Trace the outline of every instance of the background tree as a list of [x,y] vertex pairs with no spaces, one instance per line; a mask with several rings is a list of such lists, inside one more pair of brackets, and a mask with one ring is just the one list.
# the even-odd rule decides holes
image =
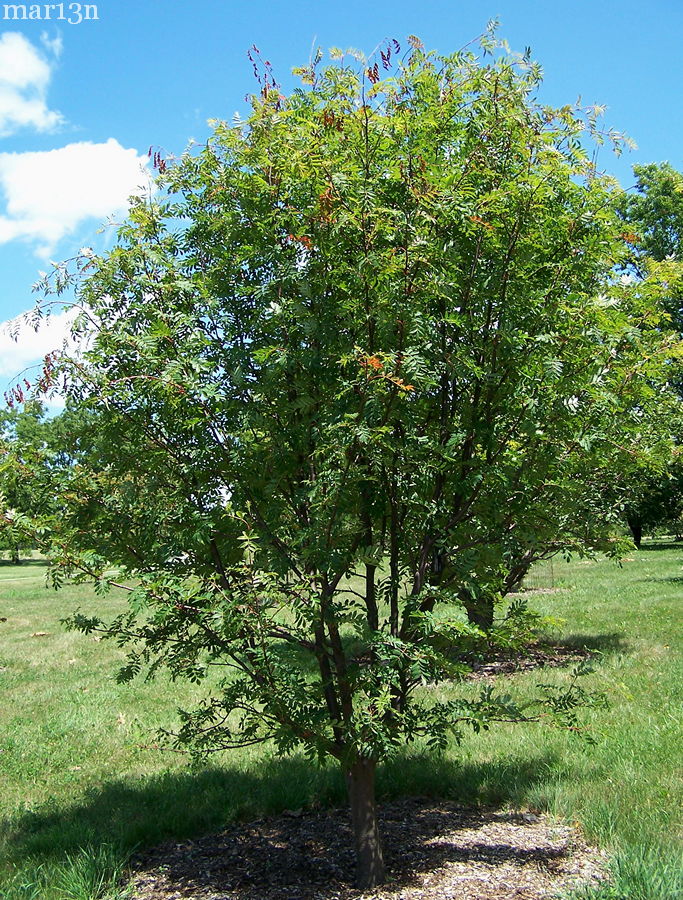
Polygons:
[[[673,359],[681,354],[665,308],[672,289],[681,278],[678,264],[648,262],[648,273],[636,283],[609,278],[596,302],[610,310],[636,298],[649,328],[661,329],[662,347],[669,345],[672,362],[652,369],[654,380],[646,384],[647,355],[636,367],[644,377],[635,390],[607,391],[601,396],[569,392],[582,381],[575,366],[553,359],[557,384],[564,383],[560,396],[572,414],[574,427],[567,431],[557,410],[548,411],[540,436],[547,452],[535,455],[531,466],[525,454],[514,474],[515,491],[492,499],[482,490],[488,533],[487,542],[459,556],[457,565],[445,565],[445,556],[433,580],[457,589],[471,623],[488,630],[493,625],[495,604],[518,587],[534,563],[558,554],[602,552],[617,558],[632,546],[623,537],[624,508],[635,501],[634,484],[642,488],[646,471],[649,479],[664,479],[659,497],[661,515],[672,516],[675,505],[670,494],[675,485],[676,453],[672,423],[680,420],[680,400],[669,384],[676,369]],[[628,368],[623,370],[624,378],[631,378]]]
[[652,533],[658,529],[669,529],[676,536],[680,534],[683,511],[683,465],[678,451],[665,468],[652,471],[641,470],[630,491],[625,506],[626,520],[636,548],[640,548],[643,536]]
[[[51,499],[40,486],[42,482],[37,474],[41,469],[35,465],[46,449],[49,427],[45,420],[45,410],[40,402],[30,401],[21,409],[0,409],[0,509],[32,515],[44,514]],[[34,543],[30,536],[18,529],[8,525],[0,531],[0,550],[8,551],[12,563],[20,564],[22,551],[32,550]],[[13,461],[11,466],[4,465],[5,459],[11,456]]]
[[[683,329],[683,282],[680,276],[680,269],[683,262],[683,175],[668,163],[634,166],[635,191],[624,194],[616,206],[625,226],[624,238],[630,249],[623,265],[628,276],[645,279],[655,263],[668,265],[668,288],[662,300],[671,320],[671,326],[681,333]],[[681,470],[680,452],[676,451],[665,465],[653,468],[647,463],[634,475],[625,507],[626,521],[638,548],[644,534],[659,528],[672,528],[678,534],[680,513],[683,506],[683,477]],[[680,443],[681,423],[680,410],[669,410],[668,428],[676,443]],[[669,376],[679,395],[683,395],[683,383],[677,366]]]
[[648,257],[660,261],[670,258],[681,260],[683,245],[683,175],[667,162],[634,166],[635,192],[625,194],[619,204],[619,212],[625,223],[635,230],[630,242],[634,249],[636,265],[639,258]]
[[[488,635],[463,620],[460,593],[465,575],[486,572],[492,543],[506,549],[543,512],[553,515],[564,482],[598,446],[612,447],[616,433],[637,436],[639,411],[651,403],[671,351],[652,282],[648,292],[613,284],[610,275],[624,244],[613,210],[616,185],[598,174],[580,140],[595,127],[594,112],[542,106],[534,98],[540,70],[526,58],[508,54],[488,34],[479,50],[438,58],[412,37],[407,54],[391,41],[370,64],[334,51],[332,64],[322,68],[320,55],[300,71],[302,87],[283,98],[266,64],[252,54],[262,89],[247,123],[219,123],[206,147],[172,162],[155,155],[161,194],[135,203],[111,253],[81,260],[77,294],[84,311],[77,328],[90,335],[79,358],[63,357],[55,374],[94,434],[70,463],[50,471],[62,500],[59,513],[41,522],[57,578],[63,573],[92,577],[104,589],[113,581],[130,595],[130,612],[108,624],[78,614],[72,622],[86,631],[97,628],[131,646],[124,679],[148,666],[199,681],[213,664],[227,673],[219,692],[185,714],[177,739],[206,752],[270,740],[285,754],[300,746],[313,758],[337,760],[348,783],[361,886],[370,887],[384,878],[374,793],[375,766],[407,741],[423,738],[434,750],[468,726],[478,731],[497,721],[574,721],[575,705],[588,697],[574,684],[560,695],[548,687],[524,708],[486,686],[478,698],[457,689],[464,655],[483,642],[512,641],[526,626],[516,607]],[[431,687],[440,680],[455,683],[444,700]],[[58,291],[70,280],[65,266],[54,272]]]
[[0,549],[10,550],[11,561],[17,564],[21,561],[21,550],[36,549],[36,535],[25,534],[17,524],[22,516],[56,519],[64,513],[64,499],[60,494],[56,480],[58,472],[72,468],[78,458],[88,457],[88,466],[94,471],[99,468],[97,452],[97,430],[93,421],[93,413],[84,408],[76,409],[70,404],[58,414],[50,415],[44,403],[36,399],[25,398],[21,395],[30,389],[28,382],[23,380],[21,387],[13,392],[23,400],[20,406],[10,398],[11,405],[0,411],[0,514],[4,518],[5,526],[0,532]]

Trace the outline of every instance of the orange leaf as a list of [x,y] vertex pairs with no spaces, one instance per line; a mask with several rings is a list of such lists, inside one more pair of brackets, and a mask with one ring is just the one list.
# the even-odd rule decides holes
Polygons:
[[487,228],[493,230],[494,226],[477,215],[473,215],[469,216],[470,220]]
[[393,377],[389,379],[398,387],[402,390],[406,391],[410,391],[414,390],[414,386],[409,384],[408,385],[404,384],[403,378]]
[[296,236],[298,235],[289,234],[288,236],[289,240],[300,243],[300,244],[304,245],[307,249],[311,249],[312,243],[310,237],[304,235]]

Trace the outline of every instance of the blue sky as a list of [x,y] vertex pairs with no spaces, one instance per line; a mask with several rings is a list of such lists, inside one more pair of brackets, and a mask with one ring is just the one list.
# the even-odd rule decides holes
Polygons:
[[[145,181],[145,161],[150,144],[175,154],[208,134],[207,118],[229,118],[244,105],[244,95],[256,88],[245,52],[254,42],[272,63],[285,91],[291,85],[290,68],[308,61],[313,46],[354,47],[369,53],[383,39],[418,34],[429,48],[451,52],[482,32],[489,18],[500,18],[500,33],[516,51],[529,46],[544,70],[543,100],[560,106],[581,96],[584,102],[607,105],[606,123],[630,134],[639,149],[617,160],[605,148],[600,163],[626,186],[632,184],[631,167],[634,163],[666,160],[683,170],[683,55],[679,47],[683,30],[683,0],[592,0],[437,0],[328,3],[299,0],[255,4],[233,0],[102,0],[96,4],[98,18],[80,21],[86,5],[66,1],[59,21],[60,7],[53,3],[49,21],[42,3],[31,20],[7,20],[0,1],[0,323],[20,314],[35,302],[30,288],[49,261],[67,258],[84,245],[102,249],[112,238],[112,228],[96,233],[111,214],[120,220],[128,194]],[[58,343],[66,323],[58,317],[47,330],[24,336],[16,346],[0,331],[0,386]]]

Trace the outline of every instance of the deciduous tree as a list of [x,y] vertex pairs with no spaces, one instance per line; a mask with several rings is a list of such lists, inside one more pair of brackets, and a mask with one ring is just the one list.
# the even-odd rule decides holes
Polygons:
[[[524,539],[536,518],[552,515],[570,478],[584,478],[592,452],[637,437],[642,408],[653,402],[670,347],[653,294],[615,283],[610,275],[624,245],[613,211],[615,184],[598,173],[584,144],[597,127],[594,111],[543,106],[536,98],[540,69],[527,58],[509,54],[488,34],[479,48],[440,58],[411,37],[407,52],[392,41],[370,62],[336,51],[325,66],[319,53],[300,73],[302,85],[285,98],[254,51],[253,57],[262,88],[247,122],[218,122],[207,145],[176,160],[153,159],[160,171],[158,195],[136,202],[112,252],[79,260],[80,329],[90,336],[80,356],[62,359],[57,374],[72,403],[90,411],[97,438],[71,463],[54,472],[65,504],[48,525],[55,572],[84,572],[105,588],[111,565],[122,570],[116,581],[130,596],[130,612],[107,625],[81,615],[73,621],[83,629],[101,628],[131,646],[124,677],[166,665],[174,676],[200,681],[212,664],[224,667],[223,687],[198,710],[185,712],[178,739],[207,751],[272,740],[283,754],[301,746],[313,758],[337,760],[347,780],[363,888],[382,881],[383,865],[375,811],[375,766],[407,741],[422,739],[435,751],[466,728],[485,729],[494,721],[570,721],[583,694],[575,683],[561,694],[548,687],[527,707],[487,686],[478,696],[459,686],[463,656],[486,641],[515,641],[518,607],[488,636],[462,618],[459,591],[467,578],[485,571],[487,554]],[[66,267],[57,268],[58,289],[70,280]],[[445,695],[432,689],[443,681],[454,682]]]

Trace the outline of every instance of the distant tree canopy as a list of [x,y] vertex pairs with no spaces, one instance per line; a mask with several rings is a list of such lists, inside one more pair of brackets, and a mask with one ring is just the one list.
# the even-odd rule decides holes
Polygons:
[[[625,194],[616,207],[626,227],[625,237],[630,248],[625,260],[625,268],[639,279],[646,278],[654,262],[668,263],[671,273],[663,300],[663,305],[670,317],[671,325],[680,334],[683,330],[683,282],[678,274],[683,258],[683,174],[666,163],[634,166],[635,189]],[[634,476],[625,507],[626,519],[635,542],[639,547],[643,535],[658,528],[680,533],[683,510],[683,462],[680,449],[682,422],[680,412],[670,410],[667,424],[676,447],[671,459],[663,468],[653,471],[648,464]],[[678,365],[671,370],[670,381],[683,397],[683,379]]]
[[626,194],[619,205],[619,211],[625,222],[637,228],[633,243],[638,249],[640,256],[662,261],[668,257],[680,260],[683,255],[683,175],[668,163],[668,162],[634,166],[635,192]]
[[[572,721],[582,691],[543,689],[534,703],[524,707],[486,687],[476,699],[456,687],[467,655],[494,645],[518,646],[530,627],[518,603],[495,623],[486,610],[522,562],[565,547],[609,546],[620,501],[616,477],[638,458],[665,452],[656,417],[669,401],[665,382],[675,346],[662,309],[666,262],[631,284],[613,278],[625,250],[615,182],[597,172],[586,147],[597,127],[594,111],[544,106],[537,101],[539,66],[507,51],[488,34],[479,49],[440,58],[412,38],[407,53],[391,41],[369,62],[335,50],[326,66],[320,53],[299,72],[303,85],[286,98],[254,54],[262,89],[248,122],[218,123],[205,148],[157,163],[159,194],[134,204],[113,251],[80,259],[76,272],[81,331],[90,337],[79,357],[64,356],[53,373],[85,423],[74,458],[49,470],[61,507],[39,520],[57,580],[61,573],[93,578],[103,591],[118,566],[117,583],[130,593],[130,613],[107,625],[80,615],[73,622],[85,630],[100,628],[131,646],[123,678],[166,665],[174,676],[201,681],[212,664],[226,667],[221,690],[197,710],[185,713],[178,739],[206,751],[272,740],[283,754],[301,746],[313,757],[336,759],[347,778],[363,887],[382,881],[383,865],[374,804],[374,766],[407,742],[422,738],[431,749],[497,721]],[[71,281],[67,267],[56,268],[57,290]],[[35,531],[37,522],[27,515],[14,523]],[[444,680],[455,684],[443,695],[431,689]]]
[[[31,401],[21,410],[0,409],[0,501],[5,509],[18,510],[27,514],[43,513],[47,511],[42,505],[43,497],[35,488],[36,483],[28,467],[22,472],[28,456],[35,463],[35,456],[45,445],[44,408],[39,402]],[[30,549],[33,545],[31,535],[8,526],[0,530],[0,550],[8,553],[12,563],[20,563],[22,551]],[[13,464],[9,467],[2,464],[11,453]]]
[[62,502],[53,479],[57,472],[70,469],[75,461],[76,454],[84,450],[79,445],[78,434],[88,415],[87,410],[79,411],[69,408],[56,415],[49,415],[44,404],[38,400],[30,399],[21,407],[0,409],[0,510],[9,515],[4,528],[0,528],[0,550],[9,551],[12,562],[19,563],[22,551],[36,547],[35,535],[30,535],[16,526],[17,517],[30,516],[41,518],[57,515]]

